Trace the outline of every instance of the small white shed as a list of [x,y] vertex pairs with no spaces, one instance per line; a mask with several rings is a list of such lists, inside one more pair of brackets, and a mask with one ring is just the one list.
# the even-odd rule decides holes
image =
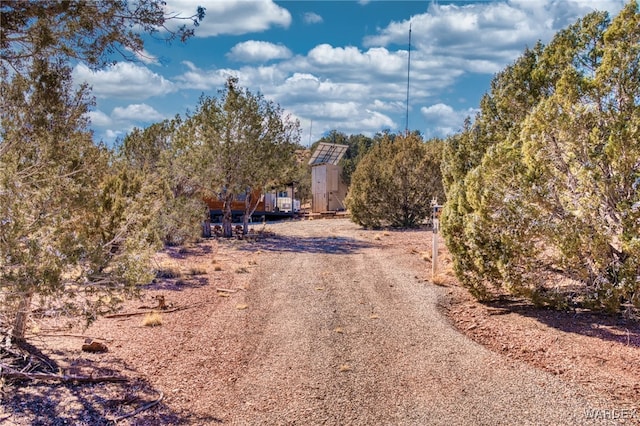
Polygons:
[[340,211],[346,209],[344,202],[347,192],[347,185],[341,180],[341,168],[338,163],[345,153],[349,145],[333,144],[321,142],[316,149],[309,162],[312,167],[312,213],[320,213],[334,211]]

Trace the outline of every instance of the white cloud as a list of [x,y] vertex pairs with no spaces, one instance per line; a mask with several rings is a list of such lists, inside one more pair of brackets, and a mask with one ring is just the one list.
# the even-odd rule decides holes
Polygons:
[[[405,107],[407,51],[392,52],[385,48],[371,48],[364,52],[353,46],[336,47],[326,44],[321,44],[310,50],[307,56],[300,55],[267,66],[255,67],[247,66],[232,72],[240,79],[240,84],[262,94],[284,106],[307,123],[313,121],[313,129],[317,132],[337,128],[351,132],[372,134],[386,128],[396,131],[398,123],[391,116],[402,113],[403,124]],[[451,85],[462,72],[451,68],[451,64],[440,59],[414,53],[412,65],[411,92],[412,102],[424,102],[435,92]],[[189,71],[175,80],[186,82],[187,75],[192,84],[212,81],[225,73],[232,73],[230,69],[199,70],[192,64],[187,64]],[[221,88],[224,82],[221,78],[216,88]]]
[[[260,1],[234,0],[215,1],[189,0],[167,0],[166,10],[170,13],[185,17],[192,16],[200,5],[206,8],[204,19],[195,30],[196,37],[209,37],[223,35],[239,35],[265,31],[274,26],[288,28],[291,22],[291,15],[287,10],[270,0]],[[175,28],[186,21],[178,21],[167,23]]]
[[362,83],[336,82],[307,73],[295,73],[279,83],[269,85],[265,84],[261,91],[266,95],[275,99],[280,103],[292,107],[307,109],[312,105],[322,105],[322,111],[314,111],[315,114],[329,113],[326,109],[327,103],[344,104],[351,104],[364,102],[371,96],[369,85]]
[[383,75],[387,76],[392,75],[398,76],[402,75],[402,71],[406,70],[407,62],[406,52],[391,52],[383,47],[372,48],[363,52],[356,47],[352,46],[342,47],[334,47],[328,44],[320,44],[309,51],[306,57],[306,63],[308,67],[316,68],[325,72],[340,72],[344,78],[350,78],[356,76],[360,80],[370,80],[373,75]]
[[351,118],[355,117],[359,115],[360,111],[358,103],[354,102],[324,102],[317,105],[317,115],[320,115],[330,119],[343,119],[347,117]]
[[229,59],[242,62],[265,62],[276,59],[286,59],[292,57],[292,52],[284,45],[261,41],[250,40],[248,41],[236,44],[227,55]]
[[131,104],[124,107],[119,106],[114,108],[109,115],[99,110],[91,111],[87,114],[91,121],[93,128],[96,129],[96,136],[100,139],[107,143],[113,143],[115,140],[129,132],[135,127],[143,128],[150,123],[158,122],[167,118],[152,107],[146,104]]
[[476,109],[469,109],[457,111],[450,106],[442,103],[438,103],[427,107],[422,107],[420,110],[422,117],[426,120],[428,128],[432,130],[430,136],[445,136],[459,132],[462,128],[464,121],[467,117],[472,117],[476,114]]
[[113,124],[113,120],[108,115],[101,111],[97,110],[95,111],[89,111],[87,114],[92,124],[92,125],[100,127],[107,127]]
[[399,45],[408,46],[409,23],[412,28],[412,48],[426,55],[445,58],[446,62],[453,63],[462,71],[493,74],[517,58],[526,47],[532,47],[539,39],[547,43],[557,31],[573,22],[579,17],[599,7],[604,7],[609,10],[618,10],[622,5],[622,1],[616,0],[598,2],[542,0],[513,0],[505,2],[475,3],[464,5],[453,4],[441,5],[432,2],[425,13],[419,14],[400,22],[393,22],[373,36],[366,37],[362,43],[368,47]]
[[148,65],[157,65],[160,63],[159,62],[158,58],[144,49],[141,51],[135,51],[129,48],[125,49],[130,52],[134,55],[136,59]]
[[86,82],[93,88],[93,93],[98,97],[120,98],[131,99],[144,99],[156,96],[161,96],[172,92],[176,90],[175,85],[160,75],[152,72],[146,67],[127,62],[121,62],[102,70],[95,71],[90,70],[87,66],[81,63],[76,66],[73,71],[73,76],[75,83]]
[[376,132],[380,130],[387,129],[392,129],[397,128],[397,124],[389,117],[386,115],[376,111],[371,111],[367,110],[366,112],[368,116],[361,123],[363,128],[367,131],[372,132]]
[[322,23],[323,21],[323,17],[313,12],[305,12],[303,16],[303,21],[307,24],[315,24]]
[[113,109],[111,116],[114,120],[125,120],[130,121],[145,122],[149,123],[156,122],[163,120],[165,117],[152,107],[146,104],[132,104],[125,107],[117,107]]
[[238,74],[233,70],[222,69],[202,70],[189,61],[184,61],[182,62],[189,70],[174,79],[178,82],[178,84],[181,89],[191,89],[205,91],[221,87],[229,76]]
[[107,140],[112,141],[116,139],[121,136],[124,136],[125,132],[120,130],[113,130],[109,129],[104,132],[104,136]]

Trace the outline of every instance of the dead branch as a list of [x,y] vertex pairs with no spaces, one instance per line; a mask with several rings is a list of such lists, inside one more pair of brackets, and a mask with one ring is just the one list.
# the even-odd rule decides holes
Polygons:
[[38,337],[68,337],[85,339],[100,340],[108,342],[110,342],[114,339],[108,338],[90,337],[85,335],[75,334],[48,334],[50,333],[42,334],[35,333],[31,336]]
[[3,364],[0,364],[0,377],[11,379],[26,380],[35,380],[68,382],[89,383],[116,382],[125,382],[129,380],[125,377],[119,376],[87,376],[68,374],[58,375],[60,374],[42,373],[27,373],[18,371]]
[[183,307],[179,307],[171,309],[163,310],[158,310],[158,309],[142,311],[136,312],[122,313],[107,315],[106,314],[105,318],[115,318],[128,317],[147,314],[156,312],[165,313],[170,313],[190,308],[190,306]]
[[217,293],[218,292],[231,293],[235,293],[239,290],[232,289],[220,288],[216,288]]
[[163,391],[158,391],[159,395],[157,399],[146,404],[142,406],[130,413],[123,415],[117,417],[113,419],[113,422],[116,423],[127,418],[133,417],[141,412],[153,407],[158,404],[163,400],[164,396]]

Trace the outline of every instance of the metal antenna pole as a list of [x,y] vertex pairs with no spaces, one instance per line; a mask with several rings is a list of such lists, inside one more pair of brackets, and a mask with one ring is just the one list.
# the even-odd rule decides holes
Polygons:
[[408,136],[409,130],[409,95],[410,71],[411,49],[411,24],[410,22],[409,35],[408,60],[407,75],[407,83],[406,106],[406,124],[405,131]]

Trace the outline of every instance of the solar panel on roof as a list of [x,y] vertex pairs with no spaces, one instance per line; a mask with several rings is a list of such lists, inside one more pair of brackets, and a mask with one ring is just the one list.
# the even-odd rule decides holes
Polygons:
[[333,144],[321,142],[316,149],[308,163],[311,165],[329,164],[336,165],[338,163],[345,153],[349,145]]

